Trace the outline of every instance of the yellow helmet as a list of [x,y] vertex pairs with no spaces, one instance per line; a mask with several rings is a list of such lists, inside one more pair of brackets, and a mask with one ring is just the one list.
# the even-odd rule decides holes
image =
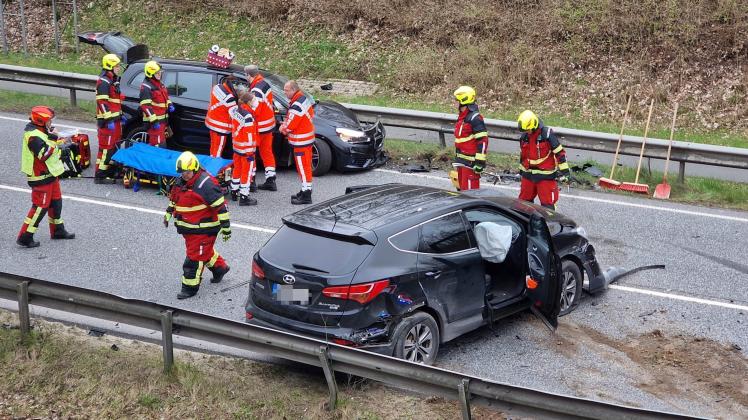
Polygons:
[[453,94],[457,100],[461,105],[467,105],[471,104],[475,102],[476,94],[476,90],[469,86],[461,86],[455,90]]
[[121,60],[116,54],[106,54],[102,59],[102,65],[103,69],[108,70],[113,70],[116,66],[120,64]]
[[153,76],[161,70],[161,67],[157,61],[151,60],[146,63],[144,69],[146,77],[152,78]]
[[197,158],[193,153],[189,151],[184,151],[178,158],[176,162],[176,170],[179,174],[185,171],[196,171],[200,169],[200,164]]
[[518,128],[523,131],[531,131],[537,129],[539,125],[539,120],[536,114],[529,110],[524,110],[519,116],[517,121],[518,123]]

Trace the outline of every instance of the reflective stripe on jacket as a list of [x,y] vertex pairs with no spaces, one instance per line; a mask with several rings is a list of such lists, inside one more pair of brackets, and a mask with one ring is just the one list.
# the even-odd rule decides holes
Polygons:
[[65,171],[65,169],[60,159],[61,153],[56,143],[48,134],[45,129],[30,123],[25,127],[21,155],[21,170],[27,177],[27,181],[30,186],[35,186],[47,184],[52,182]]
[[520,161],[520,172],[522,176],[533,181],[549,179],[556,179],[557,175],[557,171],[568,171],[569,167],[566,158],[565,151],[558,138],[550,127],[546,127],[541,123],[537,129],[529,133],[524,133],[520,139],[520,146],[521,150]]
[[222,227],[230,228],[229,214],[223,195],[217,180],[200,168],[188,182],[178,178],[170,193],[170,202],[166,212],[173,214],[178,233],[183,234],[217,234]]
[[107,70],[103,70],[97,81],[96,90],[96,119],[105,121],[121,116],[121,104],[122,96],[120,92],[120,78],[114,72]]
[[140,94],[140,107],[143,113],[143,121],[151,123],[159,122],[168,118],[167,112],[169,104],[171,104],[167,88],[158,80],[154,78],[145,78],[141,85]]
[[484,121],[482,116],[479,112],[477,105],[471,104],[463,108],[458,116],[454,131],[456,155],[454,164],[472,167],[476,161],[485,165],[488,143],[488,136]]
[[250,85],[250,90],[259,101],[259,105],[254,111],[258,132],[263,133],[272,131],[276,124],[275,118],[273,93],[270,84],[266,81],[264,79],[262,75],[258,74],[252,81]]
[[229,112],[232,124],[232,139],[233,149],[235,153],[242,154],[254,153],[256,149],[257,133],[257,129],[252,112],[243,105],[232,108]]
[[299,90],[290,101],[289,108],[286,118],[283,124],[288,130],[287,136],[289,143],[293,146],[304,146],[314,143],[315,139],[315,129],[313,123],[314,110],[312,101]]
[[205,125],[211,130],[223,134],[229,134],[232,130],[232,125],[231,118],[229,114],[229,110],[237,105],[236,96],[233,91],[226,83],[214,85],[211,91],[210,101],[205,120]]

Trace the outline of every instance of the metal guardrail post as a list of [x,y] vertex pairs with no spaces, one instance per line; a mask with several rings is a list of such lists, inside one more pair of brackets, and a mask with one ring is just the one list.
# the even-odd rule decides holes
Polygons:
[[681,184],[685,182],[685,170],[686,162],[684,161],[680,161],[679,163],[678,182],[681,183]]
[[329,389],[329,398],[328,410],[331,411],[336,408],[337,400],[337,393],[338,391],[331,362],[328,356],[328,346],[320,346],[319,351],[319,357]]
[[445,148],[446,148],[446,143],[445,134],[444,132],[440,130],[439,133],[439,139],[440,147]]
[[17,297],[19,308],[19,315],[20,329],[22,338],[26,337],[30,332],[31,327],[30,323],[29,306],[29,297],[28,290],[29,282],[25,281],[17,285]]
[[77,107],[77,93],[75,89],[70,89],[70,102],[73,107]]
[[462,415],[463,420],[471,420],[470,392],[469,389],[469,379],[463,379],[458,385],[459,399],[461,407]]
[[174,363],[173,348],[172,326],[173,326],[173,310],[167,310],[162,313],[161,318],[162,341],[164,364],[164,372],[167,373],[171,371]]

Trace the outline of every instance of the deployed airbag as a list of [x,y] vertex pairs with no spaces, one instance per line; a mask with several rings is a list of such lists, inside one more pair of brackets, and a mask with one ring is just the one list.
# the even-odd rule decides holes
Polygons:
[[481,222],[475,226],[474,231],[478,247],[482,258],[487,261],[493,263],[502,263],[505,259],[512,243],[512,227],[491,222]]

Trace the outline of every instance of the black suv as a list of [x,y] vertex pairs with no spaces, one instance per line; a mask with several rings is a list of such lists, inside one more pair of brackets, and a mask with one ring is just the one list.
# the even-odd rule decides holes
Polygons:
[[[209,147],[209,133],[204,124],[212,86],[230,75],[236,76],[240,81],[234,86],[239,89],[247,89],[246,76],[241,65],[232,65],[227,69],[211,67],[205,62],[182,60],[158,59],[164,72],[162,79],[177,110],[170,117],[169,123],[174,133],[167,143],[169,148],[179,150],[188,150],[208,155]],[[383,164],[386,159],[383,150],[385,131],[381,123],[366,125],[361,124],[354,113],[340,104],[332,101],[316,101],[314,121],[317,139],[313,147],[313,175],[323,175],[333,168],[341,172],[367,169]],[[143,68],[148,59],[148,48],[143,45],[137,45],[129,38],[117,32],[86,32],[78,35],[82,42],[101,46],[106,51],[120,55],[126,67],[121,78],[121,90],[126,98],[123,102],[123,112],[128,119],[123,129],[123,138],[135,141],[143,141],[147,138],[139,107],[139,90],[144,77]],[[287,111],[288,101],[283,92],[283,86],[288,78],[262,70],[263,75],[272,88],[277,111],[276,120],[282,121]],[[277,130],[278,124],[275,132],[273,150],[279,166],[293,166],[292,150],[285,138]],[[223,157],[231,158],[231,146],[227,145]]]
[[[246,322],[286,330],[427,364],[434,362],[440,344],[516,312],[530,309],[552,328],[557,327],[557,316],[573,311],[585,285],[590,293],[605,289],[607,281],[596,260],[594,247],[587,241],[585,231],[570,219],[536,205],[484,191],[461,193],[422,186],[388,184],[348,188],[347,194],[284,217],[284,224],[254,256],[246,310]],[[498,258],[492,251],[497,243],[486,240],[486,232],[503,235],[503,252]]]

